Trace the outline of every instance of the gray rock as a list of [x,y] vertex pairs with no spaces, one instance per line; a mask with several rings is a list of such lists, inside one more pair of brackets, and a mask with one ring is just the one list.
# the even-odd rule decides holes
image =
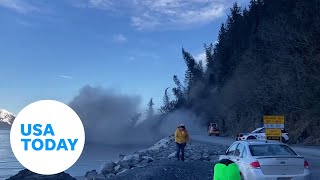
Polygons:
[[121,168],[120,164],[119,166],[118,164],[115,168],[115,173],[116,173],[120,172]]
[[107,175],[106,174],[106,178],[111,178],[115,176],[116,175],[112,173]]
[[120,167],[124,169],[130,169],[133,164],[131,161],[122,161],[120,162],[119,163]]
[[91,170],[93,171],[88,171],[85,176],[87,180],[93,180],[97,175],[98,174],[96,170]]
[[123,170],[116,175],[119,175],[129,170],[127,169],[125,169]]
[[59,179],[68,180],[76,180],[76,178],[74,178],[68,174],[63,172],[53,175],[40,175],[32,172],[26,169],[22,170],[17,174],[13,176],[6,180],[55,180]]
[[134,155],[129,155],[125,156],[121,162],[119,162],[119,165],[124,169],[129,169],[135,166],[139,163],[140,163],[140,155],[138,154],[132,154]]
[[146,160],[148,163],[154,161],[154,159],[152,157],[148,156],[142,156],[142,160]]
[[168,157],[169,159],[174,158],[175,158],[177,153],[175,152],[171,153]]
[[148,156],[148,154],[146,150],[142,150],[144,151],[140,151],[137,153],[141,156],[140,157],[144,156]]
[[101,168],[101,173],[105,175],[112,173],[114,173],[114,171],[116,164],[114,162],[110,161],[106,162]]
[[104,174],[99,174],[95,177],[94,178],[93,180],[106,180],[106,178]]
[[121,161],[122,160],[116,160],[114,163],[118,165]]
[[119,159],[122,160],[123,160],[123,159],[125,156],[126,155],[120,154],[119,155]]
[[135,164],[134,167],[141,168],[142,167],[146,167],[149,162],[148,162],[145,160],[141,161],[139,164]]
[[103,175],[103,177],[96,177],[92,180],[107,180],[107,177],[106,179]]
[[132,155],[128,155],[124,157],[122,161],[139,161],[140,157],[140,155],[139,154],[136,154]]

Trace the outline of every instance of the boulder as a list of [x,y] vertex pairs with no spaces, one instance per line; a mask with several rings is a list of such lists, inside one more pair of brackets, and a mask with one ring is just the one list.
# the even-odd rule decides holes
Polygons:
[[127,155],[119,154],[119,159],[122,160],[123,160],[123,158]]
[[115,168],[115,173],[116,173],[120,172],[121,168],[120,164],[119,166],[118,164]]
[[112,173],[107,175],[106,174],[106,178],[110,178],[115,176],[116,175]]
[[134,167],[141,168],[142,167],[146,167],[149,162],[146,161],[148,160],[144,160],[139,163],[134,165]]
[[129,170],[127,169],[125,169],[123,170],[116,175],[118,175],[123,173]]
[[116,160],[114,163],[118,165],[121,161],[122,160]]
[[40,175],[32,172],[26,169],[25,169],[23,170],[22,170],[15,175],[7,179],[8,180],[55,180],[59,179],[68,180],[75,180],[77,179],[64,172],[53,175]]
[[93,171],[88,171],[85,176],[86,180],[93,180],[97,175],[98,174],[96,170],[91,170]]
[[99,174],[95,177],[94,178],[93,180],[106,180],[106,178],[104,174]]
[[119,164],[121,168],[126,169],[130,169],[133,164],[131,161],[121,161]]
[[146,161],[148,163],[154,161],[154,159],[152,157],[148,156],[142,156],[142,161]]
[[133,155],[129,155],[125,156],[121,162],[118,164],[124,169],[129,169],[133,167],[137,164],[140,163],[140,156],[139,154],[135,154]]
[[124,157],[122,161],[139,161],[140,157],[140,155],[138,154],[134,154],[132,155],[128,155]]
[[147,151],[145,150],[141,150],[143,151],[139,151],[138,154],[142,157],[143,156],[147,156]]
[[101,170],[100,172],[105,175],[116,172],[114,171],[116,166],[117,166],[114,162],[110,161],[109,161],[107,162],[103,165],[102,164]]

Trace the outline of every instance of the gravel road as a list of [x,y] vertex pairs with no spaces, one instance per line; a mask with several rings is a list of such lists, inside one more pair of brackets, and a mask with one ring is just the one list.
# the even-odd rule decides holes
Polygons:
[[134,180],[183,180],[212,180],[213,176],[213,164],[209,162],[200,161],[198,160],[196,161],[184,162],[173,160],[164,159],[150,163],[147,167],[143,168],[137,168],[126,172],[109,179],[114,180],[129,180],[127,179]]

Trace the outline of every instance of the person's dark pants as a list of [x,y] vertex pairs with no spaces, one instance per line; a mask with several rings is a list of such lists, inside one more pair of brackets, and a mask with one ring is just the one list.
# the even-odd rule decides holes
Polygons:
[[177,143],[176,142],[177,150],[176,155],[179,161],[181,159],[182,161],[186,160],[184,158],[184,154],[186,143],[181,143],[183,144]]

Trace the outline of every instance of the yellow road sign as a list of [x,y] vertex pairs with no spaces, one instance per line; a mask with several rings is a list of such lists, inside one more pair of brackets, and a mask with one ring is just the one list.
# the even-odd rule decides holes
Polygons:
[[267,137],[267,140],[276,140],[281,142],[282,141],[282,137],[277,137],[279,136],[276,137],[271,136]]
[[264,121],[264,124],[284,124],[284,116],[265,116],[263,117]]
[[281,129],[266,129],[266,136],[269,137],[281,137],[282,135]]

